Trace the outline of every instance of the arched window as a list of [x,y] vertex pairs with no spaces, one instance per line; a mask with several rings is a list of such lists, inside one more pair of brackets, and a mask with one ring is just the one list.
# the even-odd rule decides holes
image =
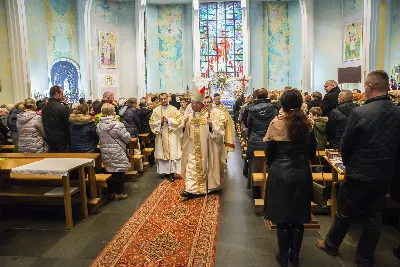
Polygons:
[[242,23],[242,10],[240,2],[221,2],[217,3],[204,3],[200,4],[200,10],[199,14],[200,18],[200,59],[201,73],[202,77],[211,77],[216,72],[224,72],[230,74],[231,77],[238,77],[243,75],[243,46]]

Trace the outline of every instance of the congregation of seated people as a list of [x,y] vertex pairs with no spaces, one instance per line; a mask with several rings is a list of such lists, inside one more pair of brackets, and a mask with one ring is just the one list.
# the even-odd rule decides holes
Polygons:
[[[3,105],[0,109],[0,144],[6,144],[9,138],[14,146],[14,152],[25,153],[101,153],[102,161],[106,172],[112,174],[112,179],[107,181],[111,199],[124,199],[128,197],[124,192],[124,175],[131,167],[126,150],[127,145],[132,138],[138,138],[140,133],[149,133],[149,146],[154,148],[154,137],[150,130],[149,121],[154,106],[152,102],[143,97],[138,104],[137,98],[122,99],[115,101],[113,93],[105,92],[101,100],[92,101],[81,98],[78,103],[68,104],[60,86],[53,86],[50,90],[50,97],[38,101],[29,98],[14,105]],[[154,165],[154,158],[149,157],[149,163]],[[77,178],[78,174],[72,173],[71,178]]]

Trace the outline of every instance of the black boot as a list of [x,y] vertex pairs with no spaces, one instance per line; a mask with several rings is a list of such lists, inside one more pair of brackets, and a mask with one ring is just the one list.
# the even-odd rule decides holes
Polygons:
[[291,230],[291,245],[290,243],[291,250],[289,254],[289,259],[292,265],[296,267],[299,266],[299,255],[303,239],[304,230],[304,226],[302,225],[295,225],[297,226],[292,226],[290,232]]
[[288,229],[278,229],[277,232],[278,241],[279,251],[276,255],[276,258],[281,266],[284,267],[288,266],[288,254],[290,242],[290,234]]
[[171,175],[170,173],[169,179],[172,183],[173,182],[175,181],[175,177],[173,172]]

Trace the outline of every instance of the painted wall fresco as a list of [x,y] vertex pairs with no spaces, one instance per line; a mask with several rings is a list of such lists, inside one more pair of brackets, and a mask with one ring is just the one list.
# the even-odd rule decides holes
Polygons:
[[0,91],[1,104],[5,104],[14,103],[13,98],[13,89],[12,80],[11,65],[9,43],[7,25],[6,19],[5,2],[4,0],[0,0],[0,49],[0,81],[1,93]]
[[264,27],[265,32],[263,33],[268,35],[268,37],[263,39],[267,41],[264,46],[268,48],[268,69],[264,71],[268,72],[268,90],[278,90],[283,88],[289,84],[289,68],[290,50],[291,46],[289,43],[289,33],[290,35],[289,27],[288,8],[288,4],[284,2],[264,2],[264,17],[268,19],[268,27]]
[[390,70],[394,69],[395,64],[396,65],[400,65],[400,2],[398,1],[392,1],[392,10],[391,31],[390,45],[389,64]]
[[46,0],[46,17],[48,48],[48,60],[49,68],[55,60],[62,58],[67,58],[79,62],[78,47],[77,27],[76,23],[77,21],[76,12],[76,5],[75,0]]
[[363,21],[359,20],[344,25],[343,40],[343,61],[357,60],[361,59],[361,54],[362,32],[362,22]]
[[313,83],[313,90],[325,94],[323,88],[325,81],[330,79],[337,80],[338,75],[337,72],[337,68],[342,66],[343,63],[342,58],[342,35],[344,27],[342,14],[343,8],[343,0],[315,0],[314,5],[314,50]]
[[31,91],[34,93],[39,92],[41,93],[48,89],[49,82],[48,77],[48,64],[47,37],[46,14],[46,1],[40,0],[25,0],[26,21],[27,27],[28,48],[31,85]]
[[182,47],[182,5],[160,5],[158,8],[158,17],[157,21],[158,25],[158,44],[159,48],[158,55],[160,75],[160,89],[166,91],[171,91],[182,90],[183,86],[183,70]]

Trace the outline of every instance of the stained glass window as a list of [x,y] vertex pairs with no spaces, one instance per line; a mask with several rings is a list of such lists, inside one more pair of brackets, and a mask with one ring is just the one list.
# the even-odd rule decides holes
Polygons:
[[221,71],[229,74],[233,77],[238,77],[243,75],[243,46],[242,23],[242,10],[240,2],[219,2],[217,3],[204,3],[200,4],[200,10],[199,14],[200,18],[200,64],[202,77],[211,77],[213,73]]

